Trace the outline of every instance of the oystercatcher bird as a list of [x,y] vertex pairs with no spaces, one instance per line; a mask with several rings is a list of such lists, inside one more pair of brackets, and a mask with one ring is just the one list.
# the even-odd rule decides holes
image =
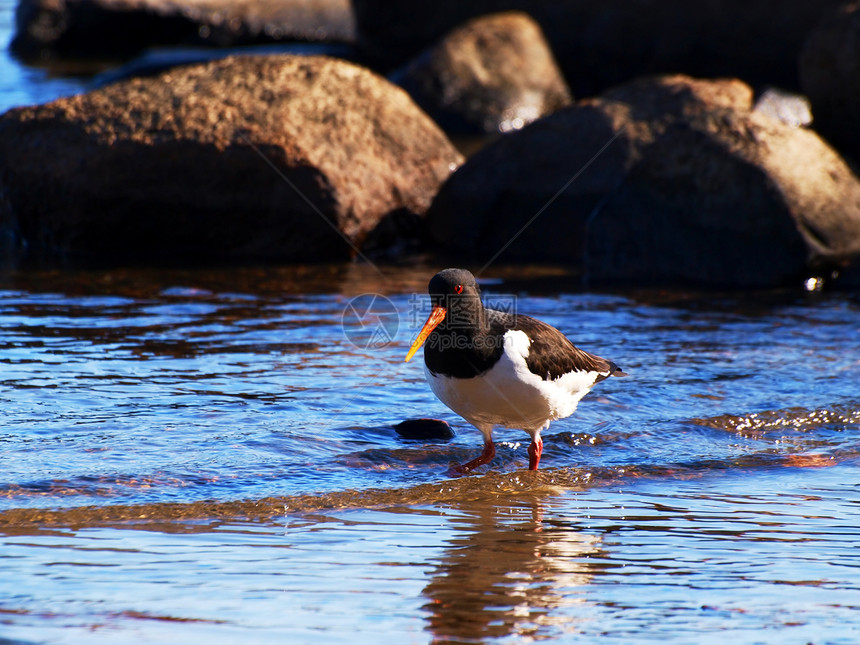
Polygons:
[[405,358],[408,362],[425,341],[425,374],[432,390],[443,403],[482,432],[484,439],[483,451],[479,457],[453,469],[455,473],[464,474],[490,461],[496,455],[491,433],[496,426],[526,430],[533,438],[528,449],[530,470],[537,470],[543,449],[541,433],[553,421],[571,415],[584,395],[598,382],[612,376],[627,376],[616,364],[577,348],[556,328],[528,316],[485,308],[475,278],[468,270],[446,269],[435,275],[429,283],[432,311]]

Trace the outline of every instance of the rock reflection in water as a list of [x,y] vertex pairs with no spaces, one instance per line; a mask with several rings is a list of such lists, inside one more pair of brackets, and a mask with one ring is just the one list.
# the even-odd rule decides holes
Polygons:
[[518,505],[500,502],[473,502],[456,506],[463,515],[451,522],[459,526],[432,573],[423,594],[430,600],[424,607],[429,613],[429,628],[437,642],[480,642],[485,639],[512,636],[540,638],[577,631],[577,627],[563,607],[587,602],[582,589],[591,580],[582,559],[598,553],[598,537],[577,532],[556,518],[551,522],[544,521],[545,501],[535,498]]

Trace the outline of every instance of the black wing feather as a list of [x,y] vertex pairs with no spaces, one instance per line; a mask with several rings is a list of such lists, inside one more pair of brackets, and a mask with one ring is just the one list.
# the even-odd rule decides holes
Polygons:
[[627,376],[616,364],[578,348],[559,330],[543,322],[528,316],[505,314],[501,312],[488,311],[491,317],[491,323],[502,324],[509,330],[516,330],[525,332],[531,340],[530,350],[526,362],[530,371],[545,380],[554,380],[568,373],[578,371],[586,371],[598,373],[595,383],[611,376]]

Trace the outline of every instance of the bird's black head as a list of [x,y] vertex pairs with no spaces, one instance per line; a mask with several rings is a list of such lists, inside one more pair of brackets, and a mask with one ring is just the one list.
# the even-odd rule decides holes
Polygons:
[[481,300],[481,293],[474,276],[468,271],[461,269],[446,269],[436,274],[429,282],[428,290],[431,297],[432,310],[427,320],[405,358],[407,362],[438,326],[437,338],[440,332],[469,335],[484,327],[486,315]]
[[441,301],[457,298],[462,299],[476,299],[480,301],[481,293],[474,276],[471,272],[463,269],[450,268],[439,272],[429,281],[428,291],[434,304],[445,304]]
[[485,314],[481,298],[481,292],[473,274],[466,270],[453,268],[444,270],[438,273],[430,280],[428,288],[433,308],[445,308],[446,314],[439,327],[440,330],[475,330],[483,326]]

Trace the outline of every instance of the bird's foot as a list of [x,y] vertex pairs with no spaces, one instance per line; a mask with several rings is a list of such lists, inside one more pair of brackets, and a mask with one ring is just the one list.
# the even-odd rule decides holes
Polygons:
[[495,445],[491,442],[486,442],[484,446],[483,450],[480,456],[464,464],[456,465],[451,467],[448,472],[448,476],[461,476],[469,473],[476,468],[487,463],[493,459],[495,455]]
[[465,464],[457,464],[450,467],[446,474],[449,477],[456,477],[465,475],[469,473],[471,469],[467,469]]
[[530,445],[528,449],[529,461],[529,470],[538,470],[538,467],[542,453],[543,447],[543,443],[541,438],[537,437]]

